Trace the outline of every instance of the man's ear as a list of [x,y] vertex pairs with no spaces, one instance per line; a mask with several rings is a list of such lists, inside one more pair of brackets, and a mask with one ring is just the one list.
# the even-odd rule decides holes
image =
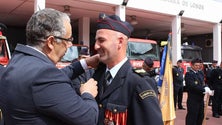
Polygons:
[[48,48],[52,50],[54,47],[55,41],[53,36],[49,36],[47,39],[46,43],[48,47]]
[[123,46],[124,42],[124,41],[123,37],[119,37],[118,49],[119,49]]

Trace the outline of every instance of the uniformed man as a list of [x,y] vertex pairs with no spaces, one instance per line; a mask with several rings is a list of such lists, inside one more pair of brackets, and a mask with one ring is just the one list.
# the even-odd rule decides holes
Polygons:
[[[157,83],[159,79],[159,70],[158,68],[154,68],[154,63],[152,59],[153,58],[147,57],[144,61],[142,67],[144,71],[144,73],[140,73],[140,75],[141,75],[147,79],[148,80],[150,79],[154,82],[149,82],[152,86],[158,95],[159,93],[159,92],[158,88]],[[153,83],[155,84],[152,84]]]
[[220,115],[222,115],[222,109],[221,111],[222,101],[222,61],[220,64],[220,67],[216,69],[213,69],[211,73],[211,86],[214,91],[214,96],[212,98],[212,107],[213,117],[218,118],[220,118]]
[[174,66],[173,69],[173,77],[174,93],[174,105],[176,110],[176,105],[178,105],[178,109],[180,109],[185,110],[185,109],[182,104],[183,94],[183,82],[184,78],[183,77],[184,69],[182,67],[182,60],[178,60],[177,62],[177,66]]
[[200,67],[200,60],[196,58],[191,61],[191,70],[185,74],[185,84],[186,82],[188,96],[187,101],[187,110],[186,121],[186,125],[202,125],[203,120],[204,116],[204,94],[208,93],[208,94],[212,95],[212,91],[208,87],[203,84],[203,81],[199,71]]
[[99,92],[97,96],[97,101],[99,105],[99,121],[98,125],[161,125],[163,124],[161,111],[159,105],[158,101],[157,96],[154,90],[147,81],[147,80],[142,77],[134,72],[129,60],[127,59],[126,54],[127,42],[130,35],[134,28],[127,22],[121,21],[119,17],[115,15],[108,16],[104,14],[100,14],[97,26],[95,49],[100,56],[101,63],[95,72],[94,77],[98,82]]
[[[215,69],[219,68],[217,65],[218,61],[217,60],[213,60],[212,63],[212,65],[207,67],[209,68],[206,69],[206,84],[212,89],[213,89],[211,83],[211,73],[213,69]],[[212,96],[211,96],[208,103],[209,106],[212,106]]]

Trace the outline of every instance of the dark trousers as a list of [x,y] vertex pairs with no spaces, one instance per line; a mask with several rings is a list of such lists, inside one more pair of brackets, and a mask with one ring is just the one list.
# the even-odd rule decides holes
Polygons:
[[212,98],[212,110],[213,114],[217,114],[222,113],[221,109],[222,111],[221,107],[222,103],[222,88],[214,88],[214,96]]
[[204,116],[204,101],[198,101],[195,99],[189,99],[188,97],[187,104],[187,110],[186,121],[186,125],[202,125],[203,120]]
[[174,90],[174,105],[176,110],[176,105],[178,105],[178,108],[183,108],[182,104],[183,94],[183,87],[175,87]]

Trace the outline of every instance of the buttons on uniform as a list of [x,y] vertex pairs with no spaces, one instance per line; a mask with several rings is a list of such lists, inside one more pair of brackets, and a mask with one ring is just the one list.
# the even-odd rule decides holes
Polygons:
[[117,109],[113,109],[113,112],[117,112]]
[[99,104],[99,107],[102,108],[104,106],[101,104]]

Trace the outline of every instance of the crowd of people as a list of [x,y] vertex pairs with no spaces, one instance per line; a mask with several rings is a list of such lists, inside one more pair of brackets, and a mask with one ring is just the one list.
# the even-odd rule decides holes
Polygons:
[[[147,57],[144,61],[143,67],[146,72],[145,76],[135,72],[126,55],[127,41],[133,31],[133,27],[127,22],[122,20],[116,15],[107,15],[103,13],[100,14],[97,23],[97,28],[94,47],[98,54],[91,56],[87,52],[83,52],[79,58],[66,67],[61,69],[56,68],[55,65],[64,55],[66,51],[72,44],[72,29],[69,16],[62,12],[47,8],[34,13],[29,20],[26,27],[26,45],[18,44],[15,49],[13,55],[7,67],[0,71],[0,109],[2,110],[4,123],[6,125],[26,124],[39,125],[122,125],[163,125],[162,115],[158,98],[159,93],[157,83],[158,70],[153,67],[153,60]],[[212,98],[213,116],[219,118],[222,114],[221,110],[222,92],[222,64],[217,68],[212,69],[207,83],[205,83],[203,72],[201,70],[201,65],[202,61],[198,58],[191,61],[191,70],[183,76],[184,72],[181,66],[182,60],[177,60],[177,65],[172,69],[174,90],[174,104],[175,108],[186,110],[182,104],[184,80],[187,88],[188,97],[187,102],[187,106],[186,125],[202,125],[204,110],[204,94],[213,95],[213,89],[215,94]]]

